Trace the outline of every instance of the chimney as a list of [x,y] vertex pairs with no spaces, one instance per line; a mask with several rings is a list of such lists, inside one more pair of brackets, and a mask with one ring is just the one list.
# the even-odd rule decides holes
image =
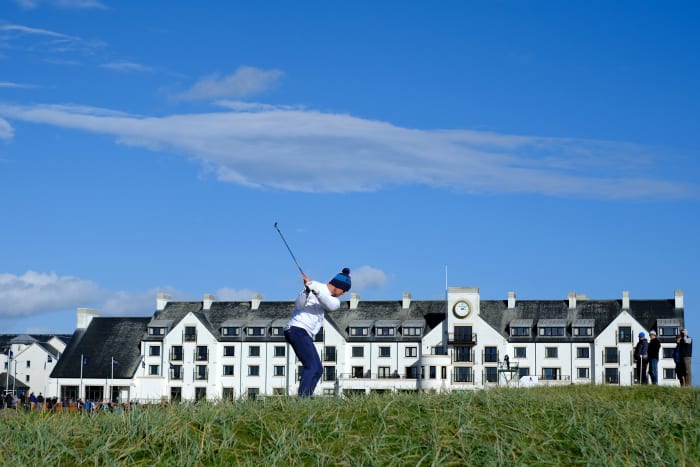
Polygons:
[[684,294],[682,290],[675,290],[674,296],[675,300],[675,308],[678,309],[683,309],[684,307]]
[[203,297],[203,311],[209,311],[213,302],[215,301],[215,296],[212,294],[205,294]]
[[157,311],[163,311],[166,306],[169,301],[170,301],[171,297],[170,295],[163,293],[158,293],[157,296]]
[[360,298],[360,294],[358,293],[351,293],[350,296],[350,310],[356,310],[358,306]]
[[405,310],[410,309],[411,299],[412,298],[410,292],[403,292],[402,308]]
[[576,292],[574,291],[570,292],[569,291],[568,297],[569,305],[569,309],[573,309],[576,308],[576,303],[577,299]]
[[259,307],[263,297],[259,294],[255,294],[252,296],[251,305],[251,309],[256,311]]
[[86,308],[77,308],[77,329],[87,329],[92,319],[99,316],[99,312],[97,310]]
[[622,309],[625,310],[629,310],[630,306],[630,300],[629,291],[623,291],[622,294]]
[[508,293],[508,309],[512,309],[511,310],[515,309],[516,300],[516,296],[515,292],[511,291],[509,292]]

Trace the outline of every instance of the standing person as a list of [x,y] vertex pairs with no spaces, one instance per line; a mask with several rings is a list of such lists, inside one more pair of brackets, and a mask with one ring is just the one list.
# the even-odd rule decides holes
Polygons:
[[687,329],[682,329],[681,334],[680,349],[681,357],[684,361],[686,375],[685,384],[688,386],[692,386],[691,358],[692,356],[692,338],[687,335]]
[[647,376],[648,356],[648,341],[646,340],[646,336],[644,332],[639,332],[639,341],[635,347],[634,354],[635,363],[637,366],[636,376],[639,384],[647,384],[648,382]]
[[658,384],[658,364],[660,348],[660,343],[654,330],[649,332],[648,354],[649,366],[649,375],[651,380],[651,384],[656,385]]
[[313,339],[322,327],[326,311],[334,311],[340,309],[340,302],[338,298],[350,289],[351,285],[350,270],[345,268],[326,284],[311,280],[302,273],[305,287],[296,299],[294,313],[285,328],[285,339],[292,347],[303,366],[303,372],[299,386],[298,393],[299,397],[311,397],[322,374],[323,369],[319,355],[313,343]]
[[674,350],[674,358],[676,375],[679,381],[681,387],[685,386],[685,381],[686,373],[684,360],[681,356],[681,342],[682,336],[677,334],[676,339],[676,346]]

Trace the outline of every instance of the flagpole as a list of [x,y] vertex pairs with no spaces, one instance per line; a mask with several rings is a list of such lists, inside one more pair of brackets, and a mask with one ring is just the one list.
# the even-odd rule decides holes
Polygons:
[[84,357],[82,353],[81,352],[80,367],[80,385],[79,398],[84,398],[83,393],[83,375]]
[[6,375],[6,385],[5,390],[9,392],[9,374],[11,366],[13,353],[11,349],[11,347],[9,351],[8,349],[8,357],[9,357],[7,370]]

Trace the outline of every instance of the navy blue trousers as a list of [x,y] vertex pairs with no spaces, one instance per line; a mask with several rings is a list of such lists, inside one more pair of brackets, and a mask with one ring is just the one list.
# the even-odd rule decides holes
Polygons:
[[299,385],[298,394],[301,397],[308,397],[312,396],[316,386],[322,375],[323,369],[319,355],[313,343],[311,336],[303,329],[298,327],[293,326],[285,331],[285,339],[292,347],[296,355],[303,365],[303,371]]

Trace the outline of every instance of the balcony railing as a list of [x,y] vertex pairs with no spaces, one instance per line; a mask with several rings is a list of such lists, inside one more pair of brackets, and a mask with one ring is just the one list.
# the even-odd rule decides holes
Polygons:
[[461,333],[448,333],[448,344],[477,344],[477,333]]

